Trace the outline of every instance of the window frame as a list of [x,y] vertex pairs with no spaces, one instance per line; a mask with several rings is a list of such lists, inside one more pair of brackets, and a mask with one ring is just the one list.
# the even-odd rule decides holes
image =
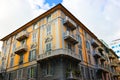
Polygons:
[[37,32],[33,32],[32,35],[32,42],[36,42],[37,40]]
[[32,49],[31,51],[30,49],[29,56],[29,61],[32,61],[36,59],[36,49]]
[[52,19],[51,15],[48,15],[47,18],[47,22],[50,22]]
[[35,66],[30,66],[32,67],[28,67],[27,71],[28,69],[28,79],[32,78],[36,78],[37,74],[36,75],[37,67]]
[[50,35],[52,31],[51,30],[51,25],[48,25],[46,29],[46,34],[49,35]]
[[47,42],[46,45],[46,52],[53,50],[52,49],[52,43],[51,42]]

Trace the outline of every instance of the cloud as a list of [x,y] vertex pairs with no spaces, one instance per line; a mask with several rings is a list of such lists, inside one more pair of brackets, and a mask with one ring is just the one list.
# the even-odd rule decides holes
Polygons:
[[[0,38],[2,38],[9,34],[20,27],[25,24],[31,20],[44,12],[52,7],[51,5],[50,7],[48,3],[45,3],[45,0],[2,0],[0,3],[0,15],[1,13],[0,18]],[[1,43],[0,41],[0,48],[2,44]],[[54,4],[53,5],[54,7]]]
[[[77,1],[71,0],[63,0],[62,4],[79,19],[82,23],[86,25],[86,27],[92,31],[98,38],[102,39],[109,44],[111,41],[115,39],[120,38],[120,16],[119,18],[120,10],[120,1],[116,0],[75,0]],[[71,5],[73,6],[68,6]]]
[[[86,27],[90,29],[98,38],[103,39],[105,42],[110,43],[110,41],[114,40],[115,39],[120,38],[120,20],[119,16],[120,12],[120,1],[118,0],[74,0],[63,0],[62,3],[69,11],[79,19],[82,23],[86,25]],[[38,16],[55,5],[54,2],[52,6],[44,0],[2,0],[0,3],[0,28],[0,38],[4,37],[5,36],[18,28],[34,18]],[[0,45],[1,47],[1,42]],[[70,6],[71,5],[73,6]]]

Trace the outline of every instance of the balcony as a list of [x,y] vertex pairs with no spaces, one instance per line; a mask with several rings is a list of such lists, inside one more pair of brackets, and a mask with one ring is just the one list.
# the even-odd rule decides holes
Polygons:
[[109,72],[109,67],[107,66],[102,65],[98,64],[94,66],[96,67],[98,71]]
[[110,54],[108,55],[110,59],[114,59],[115,58],[114,55]]
[[98,51],[100,52],[104,51],[103,47],[99,46],[101,47],[98,47]]
[[71,32],[67,31],[64,33],[64,39],[72,44],[77,44],[78,42],[77,37],[74,35],[69,33]]
[[111,67],[117,67],[118,66],[117,63],[113,62],[110,63]]
[[104,56],[101,56],[100,60],[103,61],[105,61],[106,60]]
[[120,73],[118,72],[113,72],[113,76],[117,77],[120,76]]
[[19,54],[23,53],[27,51],[27,46],[28,45],[24,44],[20,46],[15,49],[15,54]]
[[81,59],[80,55],[77,54],[69,49],[57,49],[55,50],[49,51],[45,53],[38,55],[37,60],[40,61],[50,58],[63,56],[64,57],[68,58],[73,59],[79,62],[81,61]]
[[24,39],[28,38],[29,35],[27,31],[22,31],[24,32],[20,32],[16,37],[17,40],[20,41],[24,40]]
[[101,56],[101,54],[99,52],[95,51],[93,51],[93,56],[97,58],[100,58]]
[[92,39],[91,42],[92,46],[95,48],[99,46],[98,42],[96,40]]
[[76,29],[77,25],[76,24],[73,20],[66,16],[64,20],[64,25],[68,27],[72,30]]

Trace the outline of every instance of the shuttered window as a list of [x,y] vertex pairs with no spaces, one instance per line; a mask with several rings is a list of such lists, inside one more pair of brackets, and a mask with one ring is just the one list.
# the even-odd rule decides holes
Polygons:
[[46,46],[46,51],[51,51],[51,43],[47,43]]
[[32,42],[36,42],[37,40],[37,32],[33,32],[32,37]]
[[36,78],[37,73],[37,69],[36,71],[37,67],[35,66],[31,66],[33,67],[29,67],[28,70],[28,76],[29,80],[31,78]]
[[53,63],[47,63],[46,66],[46,70],[45,68],[46,72],[45,70],[45,75],[53,75],[54,74],[53,67]]
[[90,44],[87,40],[86,42],[86,47],[89,51],[90,49]]
[[51,33],[51,26],[49,26],[51,25],[47,26],[47,35],[50,35]]
[[34,49],[30,51],[29,54],[29,61],[32,61],[36,59],[36,49]]

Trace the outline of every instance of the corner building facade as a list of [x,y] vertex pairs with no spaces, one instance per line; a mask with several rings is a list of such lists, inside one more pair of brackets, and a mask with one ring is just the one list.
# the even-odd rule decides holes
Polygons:
[[[3,76],[3,80],[114,80],[118,80],[119,72],[117,75],[115,79],[112,79],[112,73],[110,73],[109,50],[110,52],[109,48],[105,47],[93,33],[91,32],[79,21],[65,8],[60,4],[58,4],[58,5],[49,10],[31,21],[26,24],[2,39],[1,40],[3,41],[2,54],[3,54],[2,59],[1,75]],[[117,55],[113,55],[116,56],[117,58]]]

